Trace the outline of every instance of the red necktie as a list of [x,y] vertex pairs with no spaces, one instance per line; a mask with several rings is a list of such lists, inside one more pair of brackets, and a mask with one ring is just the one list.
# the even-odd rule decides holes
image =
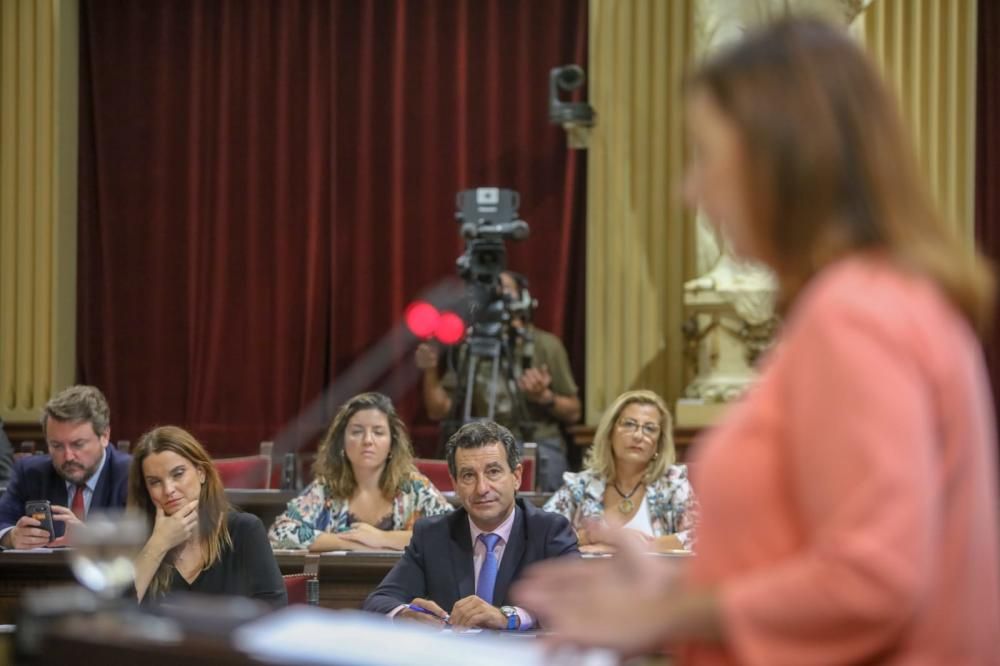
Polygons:
[[84,521],[86,516],[86,512],[84,498],[84,493],[85,485],[77,485],[72,503],[71,510],[79,520]]

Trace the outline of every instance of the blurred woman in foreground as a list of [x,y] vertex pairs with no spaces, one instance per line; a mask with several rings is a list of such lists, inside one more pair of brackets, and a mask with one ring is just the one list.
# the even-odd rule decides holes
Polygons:
[[687,118],[694,156],[685,189],[742,256],[769,264],[778,277],[785,327],[754,388],[699,445],[694,472],[700,507],[697,558],[677,577],[630,549],[597,569],[554,565],[541,567],[520,584],[516,599],[539,614],[543,624],[566,639],[635,651],[667,641],[681,642],[684,663],[825,664],[996,664],[1000,618],[995,423],[977,332],[989,321],[993,293],[990,275],[935,213],[919,178],[893,103],[868,60],[845,33],[818,21],[795,19],[774,24],[706,62],[690,81]]
[[247,596],[279,607],[287,605],[287,597],[280,571],[266,537],[264,526],[257,516],[232,510],[227,501],[221,480],[204,448],[190,433],[178,427],[164,425],[144,434],[133,452],[129,478],[128,505],[146,516],[151,529],[151,536],[136,559],[136,592],[139,601],[145,605],[176,591]]
[[685,465],[674,464],[675,456],[671,419],[664,400],[650,390],[637,390],[622,393],[606,411],[599,422],[583,471],[576,473],[566,472],[563,476],[565,483],[545,504],[545,510],[560,513],[572,523],[577,533],[581,552],[602,552],[614,550],[614,546],[597,541],[593,528],[595,524],[624,528],[646,550],[661,552],[690,548],[693,542],[696,505]]

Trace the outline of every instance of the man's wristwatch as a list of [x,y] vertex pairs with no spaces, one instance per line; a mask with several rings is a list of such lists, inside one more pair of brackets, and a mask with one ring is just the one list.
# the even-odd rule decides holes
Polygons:
[[511,631],[519,629],[520,624],[520,618],[515,607],[509,606],[501,606],[500,609],[502,613],[508,620],[506,629]]

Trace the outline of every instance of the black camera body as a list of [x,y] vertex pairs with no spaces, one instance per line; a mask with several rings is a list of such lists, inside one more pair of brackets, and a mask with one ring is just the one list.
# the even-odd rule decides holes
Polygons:
[[586,82],[586,76],[584,71],[579,65],[572,64],[550,69],[549,86],[549,119],[551,123],[558,124],[570,123],[590,127],[596,123],[596,113],[589,103],[563,100],[560,91],[570,92],[579,88]]
[[469,308],[467,320],[471,323],[473,335],[498,337],[511,318],[508,305],[502,294],[500,276],[506,267],[506,241],[526,239],[530,230],[528,224],[518,218],[519,195],[516,191],[493,187],[481,187],[457,193],[456,201],[456,218],[460,225],[460,233],[466,240],[466,250],[456,261],[458,275],[466,282],[469,294]]
[[[533,355],[533,337],[528,327],[514,325],[515,319],[528,320],[534,302],[520,281],[521,299],[505,296],[500,276],[506,269],[506,240],[523,240],[529,233],[529,225],[518,217],[519,196],[516,191],[493,187],[482,187],[458,192],[456,218],[461,226],[461,236],[466,239],[466,250],[456,261],[458,275],[466,282],[467,308],[464,319],[469,324],[463,347],[453,347],[447,357],[447,364],[458,380],[450,415],[442,425],[442,454],[448,437],[462,425],[481,418],[494,419],[497,412],[498,389],[505,385],[513,405],[512,413],[527,438],[534,427],[524,399],[516,383],[516,377],[522,369],[530,366]],[[488,377],[485,392],[485,411],[473,408],[473,395],[477,390],[477,378]]]

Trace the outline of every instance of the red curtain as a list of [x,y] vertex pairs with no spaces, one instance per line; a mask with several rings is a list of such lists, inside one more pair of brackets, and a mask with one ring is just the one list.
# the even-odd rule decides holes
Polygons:
[[[566,339],[579,381],[582,376],[584,301],[584,154],[567,150],[562,129],[547,124],[548,71],[553,66],[586,60],[586,0],[332,0],[143,2],[83,0],[81,37],[78,330],[79,380],[103,387],[112,405],[114,438],[132,438],[154,424],[175,423],[191,428],[218,455],[245,453],[281,429],[400,320],[405,306],[419,291],[454,272],[454,261],[464,248],[453,215],[456,190],[496,184],[521,192],[521,216],[532,226],[529,240],[510,244],[510,266],[529,275],[541,305],[536,322]],[[413,388],[397,399],[407,422],[420,421],[418,393]],[[394,363],[413,363],[401,351]]]
[[[1000,270],[1000,78],[996,75],[1000,70],[1000,5],[992,0],[981,0],[978,4],[976,146],[975,203],[975,228],[979,247],[994,263],[994,267]],[[992,333],[985,346],[997,414],[1000,414],[1000,306],[995,314]]]

